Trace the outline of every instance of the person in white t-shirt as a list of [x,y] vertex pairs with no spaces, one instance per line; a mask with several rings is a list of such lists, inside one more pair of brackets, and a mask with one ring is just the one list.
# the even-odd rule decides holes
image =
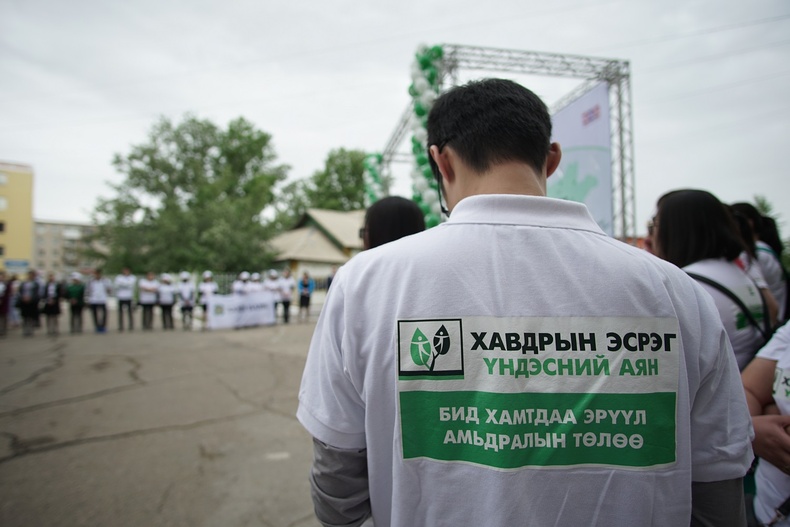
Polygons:
[[[764,333],[770,329],[767,319],[768,315],[758,287],[735,262],[744,248],[733,218],[725,205],[708,191],[687,189],[675,191],[666,194],[659,199],[654,230],[653,246],[658,256],[678,266],[698,280],[714,300],[735,354],[739,369],[745,368],[765,341]],[[735,300],[729,297],[727,291],[735,295],[749,312],[744,311]]]
[[107,301],[112,292],[110,280],[102,276],[102,269],[96,269],[86,286],[86,303],[89,305],[92,312],[95,329],[97,333],[106,333],[107,308],[106,307]]
[[183,270],[180,274],[180,282],[178,285],[178,297],[181,305],[182,323],[183,330],[191,329],[192,325],[194,307],[196,302],[196,288],[192,282],[190,273]]
[[138,285],[138,302],[142,308],[142,324],[143,330],[153,330],[154,307],[157,303],[160,285],[153,272],[149,271],[143,279],[139,280]]
[[787,286],[782,266],[778,256],[767,242],[760,239],[763,228],[764,218],[753,204],[742,202],[731,205],[732,210],[744,216],[749,223],[754,245],[754,257],[759,265],[769,290],[777,304],[777,319],[783,321],[786,316],[785,310],[786,306]]
[[260,292],[265,290],[265,286],[262,280],[261,274],[257,272],[253,272],[250,276],[250,280],[247,284],[246,291],[247,293],[251,293]]
[[266,272],[266,276],[263,282],[263,290],[270,292],[273,296],[273,302],[275,317],[275,323],[276,321],[276,316],[278,305],[282,300],[280,288],[279,276],[276,270],[271,269]]
[[202,275],[203,280],[198,287],[199,296],[198,300],[201,306],[203,318],[203,329],[207,328],[208,310],[208,302],[210,298],[218,292],[218,284],[213,279],[213,273],[207,269]]
[[[765,525],[774,517],[776,509],[786,500],[790,498],[790,435],[787,430],[790,425],[790,324],[786,324],[777,330],[768,344],[759,351],[756,357],[741,374],[755,431],[754,453],[761,458],[756,471],[756,492],[754,507],[757,519]],[[790,519],[786,518],[776,526],[790,526]]]
[[162,325],[163,329],[168,330],[174,329],[174,325],[172,313],[174,304],[176,300],[177,290],[176,286],[172,282],[172,276],[167,273],[161,274],[161,281],[158,292],[158,303],[160,307],[162,318]]
[[283,269],[282,274],[278,280],[279,297],[283,308],[283,323],[289,324],[290,306],[296,287],[296,282],[291,273],[290,269],[287,267]]
[[133,309],[133,303],[136,283],[137,279],[131,272],[130,268],[124,267],[121,273],[115,278],[114,285],[115,294],[118,301],[118,331],[124,331],[124,311],[126,311],[128,322],[128,328],[131,332],[134,328]]
[[232,293],[235,295],[243,295],[247,294],[249,281],[251,276],[249,272],[243,270],[238,276],[237,280],[232,283]]
[[309,350],[299,396],[298,418],[314,439],[314,460],[310,478],[316,514],[322,525],[361,525],[371,514],[376,527],[451,526],[623,526],[744,525],[742,478],[752,462],[750,419],[730,344],[710,296],[679,268],[605,235],[583,204],[545,197],[547,178],[559,167],[561,148],[551,141],[551,116],[538,96],[512,81],[489,79],[455,87],[438,97],[428,117],[429,162],[452,216],[439,226],[356,255],[337,272],[319,318]]

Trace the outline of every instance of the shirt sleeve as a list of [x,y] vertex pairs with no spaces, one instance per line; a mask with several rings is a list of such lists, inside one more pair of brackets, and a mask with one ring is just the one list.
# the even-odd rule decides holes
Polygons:
[[345,364],[345,355],[349,351],[342,348],[345,323],[345,296],[342,281],[336,281],[333,285],[332,293],[328,295],[320,316],[310,345],[299,394],[299,406],[296,414],[299,421],[315,438],[331,446],[344,449],[365,448],[365,409],[363,400],[350,379]]
[[765,359],[778,361],[784,356],[790,352],[790,323],[787,323],[776,331],[768,343],[758,352],[757,356]]
[[[696,482],[709,482],[729,480],[743,477],[751,464],[753,457],[751,446],[753,431],[736,361],[731,345],[712,300],[699,285],[695,284],[699,316],[699,341],[690,343],[699,347],[698,359],[693,368],[698,371],[699,385],[691,400],[692,480]],[[693,360],[691,351],[685,360]]]

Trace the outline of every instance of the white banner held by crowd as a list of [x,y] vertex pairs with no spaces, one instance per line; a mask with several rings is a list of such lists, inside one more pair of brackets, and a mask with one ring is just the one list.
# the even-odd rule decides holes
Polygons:
[[276,320],[274,294],[268,291],[263,291],[239,295],[214,295],[208,299],[207,310],[207,328],[212,329],[224,329],[275,324]]

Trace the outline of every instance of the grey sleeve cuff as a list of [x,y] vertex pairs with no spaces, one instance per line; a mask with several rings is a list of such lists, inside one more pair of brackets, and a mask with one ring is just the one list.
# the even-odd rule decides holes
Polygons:
[[692,482],[692,508],[691,527],[743,527],[747,526],[742,478],[728,480],[711,482]]
[[338,449],[313,438],[314,452],[314,460],[310,475],[311,493],[317,519],[325,527],[360,527],[371,515],[368,481],[366,449]]

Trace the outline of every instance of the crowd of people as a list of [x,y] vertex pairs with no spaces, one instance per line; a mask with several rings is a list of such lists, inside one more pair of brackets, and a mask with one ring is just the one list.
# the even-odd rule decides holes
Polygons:
[[[200,280],[196,285],[191,273],[184,271],[175,276],[168,273],[157,274],[149,272],[139,278],[133,274],[130,268],[125,268],[113,280],[105,276],[99,268],[86,277],[74,271],[67,280],[58,280],[54,272],[45,276],[31,270],[23,280],[0,271],[0,336],[5,335],[10,328],[21,327],[24,336],[32,336],[37,328],[44,326],[48,335],[53,336],[59,334],[59,319],[64,312],[68,313],[70,334],[82,333],[84,327],[83,312],[90,313],[95,333],[106,333],[108,325],[108,304],[114,296],[117,306],[117,332],[132,331],[135,327],[135,308],[140,306],[142,329],[148,331],[153,329],[157,310],[164,330],[175,330],[174,309],[180,310],[182,329],[191,330],[196,314],[200,314],[205,328],[209,298],[221,291],[211,271],[203,272]],[[244,295],[266,290],[275,296],[275,317],[280,316],[283,323],[290,323],[291,302],[298,295],[298,322],[306,322],[310,315],[310,301],[316,286],[315,281],[306,271],[298,281],[291,274],[291,270],[286,267],[280,272],[272,269],[264,273],[242,271],[230,285],[230,295]],[[194,312],[198,306],[201,312]]]

